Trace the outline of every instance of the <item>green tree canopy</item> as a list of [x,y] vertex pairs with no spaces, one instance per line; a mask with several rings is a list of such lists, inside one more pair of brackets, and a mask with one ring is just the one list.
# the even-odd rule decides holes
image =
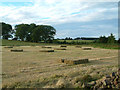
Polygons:
[[12,37],[11,33],[12,35],[12,26],[9,24],[5,24],[7,23],[2,22],[2,38],[5,39],[11,38]]
[[110,44],[115,43],[115,38],[112,33],[111,34],[108,38],[107,44],[108,43],[112,43]]
[[37,25],[37,27],[33,29],[32,36],[31,35],[32,39],[33,42],[37,42],[41,41],[41,33],[42,35],[41,31],[41,27],[38,27]]
[[45,25],[41,25],[37,27],[41,27],[41,38],[44,42],[48,42],[54,39],[54,35],[56,34],[56,30],[51,26]]
[[23,41],[25,41],[25,40],[29,33],[28,34],[29,29],[29,25],[27,24],[18,24],[20,25],[16,25],[15,28],[16,31],[15,36]]
[[54,34],[55,36],[56,31],[52,26],[44,25],[39,25],[34,29],[33,30],[32,35],[32,39],[35,43],[36,42],[40,41],[49,42],[54,39]]
[[110,43],[111,44],[116,42],[114,35],[111,33],[111,35],[107,37],[105,36],[100,36],[99,40],[96,42],[101,43]]
[[106,36],[101,36],[99,39],[99,43],[107,43],[108,39]]
[[46,25],[37,25],[33,23],[32,24],[28,25],[30,24],[20,24],[15,26],[15,30],[16,30],[15,34],[17,38],[22,39],[20,40],[24,41],[27,40],[25,41],[39,42],[40,41],[49,42],[54,39],[54,34],[55,36],[56,31],[52,26]]
[[26,41],[32,41],[32,35],[33,31],[36,27],[36,24],[33,23],[29,25],[28,33],[26,37]]

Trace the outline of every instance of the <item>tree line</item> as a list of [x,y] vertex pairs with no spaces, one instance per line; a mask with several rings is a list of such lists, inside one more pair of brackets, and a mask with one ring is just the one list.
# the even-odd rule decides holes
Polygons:
[[18,39],[22,41],[38,42],[43,42],[41,41],[46,42],[52,42],[53,38],[54,40],[54,36],[56,33],[56,29],[53,27],[49,25],[37,25],[33,23],[29,24],[21,24],[15,25],[15,27],[13,30],[12,27],[10,24],[5,24],[7,23],[2,22],[2,38],[4,39],[13,38],[13,35],[16,37],[12,40],[18,40]]
[[[29,41],[30,42],[53,42],[55,34],[56,34],[56,29],[53,27],[49,25],[37,25],[33,23],[29,24],[21,24],[15,25],[15,27],[13,30],[12,27],[10,24],[5,24],[7,23],[2,22],[2,38],[5,39],[12,38],[14,39],[13,40]],[[78,37],[74,39],[69,37],[67,37],[64,39],[63,40],[77,40],[92,39],[97,39],[93,41],[96,43],[116,43],[116,42],[120,43],[120,38],[119,40],[115,40],[115,36],[111,33],[111,35],[107,37],[105,36],[101,36],[98,38],[80,38]],[[15,37],[13,38],[13,34]],[[65,41],[63,42],[66,43]],[[59,40],[58,38],[57,40]],[[72,43],[74,43],[73,41]]]
[[[95,44],[96,43],[107,43],[111,44],[114,43],[118,43],[116,42],[120,43],[120,38],[119,40],[115,40],[115,36],[111,33],[108,37],[104,36],[100,36],[99,38],[90,38],[80,37],[82,38],[79,37],[75,38],[67,37],[63,39],[61,39],[65,41],[61,43],[68,43],[64,40],[93,40]],[[75,41],[71,42],[72,43],[78,44],[80,42],[73,42]],[[58,40],[60,40],[59,38]],[[85,41],[84,43],[86,43]],[[83,42],[82,41],[82,43],[83,43]]]
[[107,43],[112,44],[118,42],[119,42],[119,40],[117,41],[116,42],[115,37],[111,32],[110,36],[106,37],[107,36],[100,36],[98,40],[97,40],[94,42],[101,43]]

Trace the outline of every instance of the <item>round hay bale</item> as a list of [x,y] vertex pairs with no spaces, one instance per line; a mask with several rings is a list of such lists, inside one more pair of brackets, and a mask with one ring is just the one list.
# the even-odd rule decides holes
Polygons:
[[14,48],[11,46],[5,46],[7,47],[3,47],[6,48]]
[[12,52],[23,52],[23,49],[14,49],[12,50],[10,51]]
[[62,45],[59,47],[68,47],[66,45]]
[[40,50],[40,52],[54,52],[54,50]]
[[54,50],[66,50],[66,48],[54,48]]

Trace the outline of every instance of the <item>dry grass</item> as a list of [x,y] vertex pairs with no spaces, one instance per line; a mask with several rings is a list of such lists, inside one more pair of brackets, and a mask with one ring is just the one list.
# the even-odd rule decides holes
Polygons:
[[[36,47],[24,46],[20,47],[22,46],[17,47],[17,46],[13,48],[16,49],[22,49],[25,51],[20,53],[14,52],[15,53],[9,52],[7,52],[11,49],[2,47],[2,69],[3,75],[2,73],[3,78],[3,82],[2,86],[5,87],[17,87],[21,88],[30,87],[38,87],[36,88],[51,87],[56,88],[58,87],[62,88],[67,87],[72,87],[74,88],[78,86],[82,81],[81,77],[83,77],[86,75],[90,75],[92,79],[98,79],[100,78],[104,75],[108,74],[114,71],[117,71],[118,57],[118,50],[104,49],[94,48],[91,50],[85,50],[79,49],[74,46],[67,46],[67,50],[62,50],[56,51],[53,53],[47,53],[39,52],[40,49],[42,49],[41,46]],[[72,59],[86,58],[91,59],[89,63],[83,64],[73,65],[69,65],[62,63],[58,63],[58,59],[59,60],[62,58],[69,58],[74,58]],[[104,58],[101,60],[96,60],[93,58]],[[58,48],[59,46],[55,45],[57,46],[51,46],[54,48]],[[104,57],[109,57],[111,56],[115,56],[110,58],[106,58]],[[76,83],[76,78],[78,78],[77,82]],[[64,82],[63,80],[64,78]]]

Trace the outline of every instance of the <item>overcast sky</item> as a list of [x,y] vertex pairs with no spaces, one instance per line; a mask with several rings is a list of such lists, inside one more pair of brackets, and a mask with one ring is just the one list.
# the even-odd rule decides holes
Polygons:
[[98,37],[102,35],[106,35],[107,36],[111,34],[109,33],[113,33],[116,37],[117,39],[118,35],[118,2],[82,2],[79,0],[28,0],[24,1],[20,0],[13,0],[13,2],[7,1],[9,0],[3,0],[5,1],[0,0],[0,20],[3,22],[11,24],[13,26],[17,24],[25,23],[27,24],[34,23],[38,25],[45,24],[53,26],[57,31],[56,38],[75,37]]

